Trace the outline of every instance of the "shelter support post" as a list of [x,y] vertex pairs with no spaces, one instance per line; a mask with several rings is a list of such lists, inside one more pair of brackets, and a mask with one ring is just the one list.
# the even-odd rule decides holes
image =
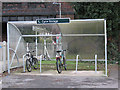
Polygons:
[[107,77],[107,37],[106,24],[106,20],[104,20],[104,25],[105,37],[105,74]]
[[10,74],[10,61],[9,58],[10,60],[9,54],[10,56],[9,49],[9,23],[7,23],[7,52],[8,64],[8,74]]

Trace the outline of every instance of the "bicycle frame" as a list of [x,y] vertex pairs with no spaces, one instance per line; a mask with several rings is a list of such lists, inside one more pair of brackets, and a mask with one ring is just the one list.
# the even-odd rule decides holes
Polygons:
[[60,59],[63,63],[63,58],[65,58],[65,52],[64,54],[65,50],[59,50],[61,51],[57,52],[56,59],[57,61],[57,58],[61,58]]

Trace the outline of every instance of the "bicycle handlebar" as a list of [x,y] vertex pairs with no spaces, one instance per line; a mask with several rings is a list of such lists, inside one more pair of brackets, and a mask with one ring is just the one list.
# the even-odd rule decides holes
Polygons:
[[35,51],[34,50],[32,51],[27,51],[27,53],[31,53]]

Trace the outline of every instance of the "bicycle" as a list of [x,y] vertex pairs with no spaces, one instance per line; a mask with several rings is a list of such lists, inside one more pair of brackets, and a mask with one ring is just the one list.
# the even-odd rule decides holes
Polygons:
[[67,50],[58,50],[60,51],[55,51],[57,52],[56,57],[56,64],[57,70],[59,74],[63,71],[62,70],[63,66],[65,70],[67,70],[66,66],[65,53],[63,53]]
[[33,67],[35,70],[38,69],[38,59],[33,56],[32,52],[35,52],[33,51],[28,51],[26,54],[27,59],[26,60],[26,68],[28,72],[31,72]]

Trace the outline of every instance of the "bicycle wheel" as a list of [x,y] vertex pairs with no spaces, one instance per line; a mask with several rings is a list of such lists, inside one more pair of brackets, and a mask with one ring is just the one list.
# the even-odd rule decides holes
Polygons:
[[63,61],[64,69],[67,70],[66,63],[65,57],[63,57]]
[[26,63],[26,67],[28,72],[31,72],[32,71],[32,67],[30,66],[32,66],[29,58],[28,60],[27,58]]
[[33,65],[34,69],[38,69],[38,62],[37,58],[33,58]]
[[58,73],[60,74],[62,71],[62,64],[60,59],[58,57],[56,64]]

